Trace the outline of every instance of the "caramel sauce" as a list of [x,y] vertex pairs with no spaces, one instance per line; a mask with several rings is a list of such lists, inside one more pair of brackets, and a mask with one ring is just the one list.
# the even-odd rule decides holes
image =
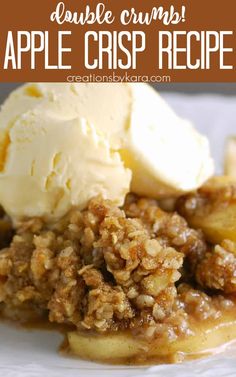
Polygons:
[[228,347],[236,346],[236,314],[235,310],[224,312],[221,317],[217,319],[201,322],[193,319],[190,330],[192,335],[183,336],[172,342],[162,340],[157,338],[153,340],[147,341],[132,336],[127,332],[103,335],[96,335],[84,332],[82,333],[68,333],[68,341],[64,345],[64,350],[80,357],[80,358],[105,363],[114,364],[141,365],[167,363],[175,363],[204,357],[222,352]]

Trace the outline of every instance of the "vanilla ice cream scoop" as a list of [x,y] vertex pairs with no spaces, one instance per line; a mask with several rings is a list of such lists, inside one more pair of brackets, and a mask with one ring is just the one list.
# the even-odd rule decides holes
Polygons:
[[125,196],[130,187],[131,171],[125,168],[119,154],[111,150],[108,141],[97,133],[94,127],[83,118],[64,119],[51,114],[46,111],[40,111],[36,109],[24,113],[16,118],[11,124],[5,137],[6,142],[5,163],[3,164],[4,153],[2,153],[2,170],[0,174],[0,200],[6,211],[13,219],[18,220],[22,217],[29,216],[44,216],[48,219],[60,218],[74,205],[84,209],[90,199],[100,194],[105,198],[109,198],[118,205],[122,205]]
[[202,185],[213,173],[214,167],[213,160],[211,157],[208,139],[197,131],[190,122],[179,117],[162,98],[149,85],[141,84],[137,84],[132,90],[132,103],[129,127],[127,131],[126,144],[121,153],[127,167],[132,170],[132,177],[131,190],[137,194],[160,198],[165,197],[178,195],[182,193],[194,190]]
[[25,216],[43,216],[52,220],[61,216],[73,206],[85,208],[90,198],[100,194],[105,198],[110,199],[121,206],[127,192],[131,190],[139,194],[158,198],[175,195],[196,189],[213,174],[213,163],[211,158],[207,139],[201,135],[187,122],[178,117],[153,89],[146,84],[129,84],[125,83],[103,84],[36,83],[24,85],[12,93],[5,102],[0,112],[0,203],[5,209],[7,213],[17,220]]

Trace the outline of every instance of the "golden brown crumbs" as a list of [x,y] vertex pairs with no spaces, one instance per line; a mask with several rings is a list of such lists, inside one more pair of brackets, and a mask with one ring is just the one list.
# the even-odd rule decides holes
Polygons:
[[205,320],[219,316],[222,309],[230,308],[234,305],[232,299],[217,294],[212,297],[197,288],[197,284],[229,294],[235,291],[234,275],[236,267],[231,244],[226,242],[212,251],[201,232],[190,228],[184,218],[176,213],[163,211],[159,206],[157,201],[129,195],[123,209],[115,207],[111,202],[98,198],[92,199],[84,212],[74,209],[54,225],[49,225],[38,219],[25,220],[17,229],[9,245],[0,251],[0,301],[3,314],[14,317],[23,312],[40,314],[48,313],[49,321],[73,325],[80,329],[91,329],[99,332],[129,329],[136,334],[145,338],[160,337],[173,341],[181,334],[189,334],[189,318]]
[[213,249],[208,251],[203,259],[199,264],[197,268],[196,275],[196,279],[202,287],[211,289],[220,290],[226,293],[236,293],[236,244],[228,240],[224,240],[221,245],[217,245],[212,248]]

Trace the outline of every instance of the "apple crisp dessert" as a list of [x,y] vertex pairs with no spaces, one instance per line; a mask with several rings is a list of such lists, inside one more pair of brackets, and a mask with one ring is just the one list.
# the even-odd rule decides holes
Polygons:
[[48,223],[39,218],[27,218],[14,229],[3,212],[0,224],[1,233],[0,272],[0,306],[3,316],[23,322],[35,318],[47,317],[49,321],[72,326],[66,336],[69,350],[84,358],[114,363],[142,363],[156,361],[179,361],[188,356],[193,356],[236,338],[236,183],[224,176],[212,179],[196,192],[181,197],[168,203],[140,197],[129,194],[123,207],[119,208],[108,201],[98,197],[91,200],[86,210],[80,211],[74,208],[58,222]]

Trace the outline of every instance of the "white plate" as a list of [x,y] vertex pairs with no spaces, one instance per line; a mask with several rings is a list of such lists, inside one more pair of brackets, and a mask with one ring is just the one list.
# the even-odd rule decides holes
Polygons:
[[[86,377],[125,377],[142,376],[146,375],[156,377],[200,377],[235,377],[236,373],[236,351],[231,350],[216,356],[191,362],[186,362],[179,365],[162,365],[149,368],[121,367],[115,367],[87,362],[72,358],[68,358],[58,354],[57,350],[62,340],[62,336],[57,333],[40,330],[28,330],[18,329],[13,326],[9,326],[4,324],[0,324],[0,377],[43,377],[73,377],[77,376]],[[232,97],[208,96],[194,96],[172,95],[167,94],[164,96],[180,115],[184,116],[193,120],[196,126],[203,132],[209,136],[211,141],[213,154],[216,160],[218,173],[222,164],[223,148],[225,137],[232,133],[236,134],[236,98]]]
[[132,377],[136,376],[169,377],[235,377],[236,373],[236,350],[216,356],[176,365],[162,365],[150,367],[125,367],[102,365],[90,362],[83,361],[73,358],[65,357],[57,352],[58,347],[63,338],[60,334],[52,331],[19,329],[5,324],[0,324],[0,377],[7,377],[78,377]]

